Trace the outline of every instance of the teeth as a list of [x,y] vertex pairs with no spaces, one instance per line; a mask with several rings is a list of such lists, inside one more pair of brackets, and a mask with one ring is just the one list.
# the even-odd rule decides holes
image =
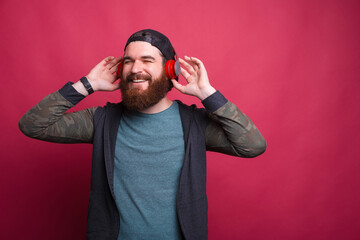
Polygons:
[[133,82],[137,83],[144,82],[146,81],[144,80],[133,80]]

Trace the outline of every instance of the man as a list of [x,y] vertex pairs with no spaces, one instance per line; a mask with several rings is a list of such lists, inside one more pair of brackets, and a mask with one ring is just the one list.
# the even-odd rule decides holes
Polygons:
[[[130,37],[125,47],[124,57],[107,57],[92,69],[86,77],[75,83],[68,83],[58,91],[46,97],[22,117],[19,123],[20,130],[28,136],[47,141],[62,143],[72,143],[85,142],[93,144],[93,155],[88,216],[87,239],[207,239],[206,154],[206,150],[210,150],[241,157],[256,157],[266,150],[266,142],[250,119],[211,86],[203,63],[195,57],[187,57],[179,59],[181,74],[188,83],[183,86],[174,79],[170,79],[164,68],[168,60],[175,59],[176,54],[168,38],[157,31],[146,29],[135,33]],[[122,95],[122,102],[117,104],[108,103],[105,107],[95,107],[72,113],[65,112],[94,91],[114,91],[120,88]],[[202,100],[205,110],[185,105],[179,101],[171,101],[166,94],[173,87],[185,94],[192,95]],[[117,71],[121,80],[117,84]]]

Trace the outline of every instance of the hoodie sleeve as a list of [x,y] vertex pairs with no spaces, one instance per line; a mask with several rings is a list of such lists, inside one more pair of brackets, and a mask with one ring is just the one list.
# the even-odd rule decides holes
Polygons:
[[255,157],[265,152],[267,145],[265,140],[251,119],[239,110],[240,109],[230,102],[218,91],[204,100],[203,99],[203,104],[208,112],[210,112],[210,120],[206,128],[205,137],[207,150],[213,151],[235,156],[250,158]]
[[19,128],[25,135],[32,138],[51,142],[64,143],[91,143],[93,138],[93,116],[97,108],[95,107],[89,108],[81,111],[66,113],[69,109],[73,107],[85,97],[74,89],[71,82],[70,82],[58,91],[47,96],[22,116],[19,122]]

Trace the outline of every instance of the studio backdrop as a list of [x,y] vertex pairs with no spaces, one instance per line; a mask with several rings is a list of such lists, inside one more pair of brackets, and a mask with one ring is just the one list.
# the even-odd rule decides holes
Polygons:
[[[303,0],[293,1],[283,0],[165,1],[138,1],[22,0],[1,0],[0,5],[1,126],[0,141],[0,239],[85,239],[90,179],[92,146],[88,144],[54,144],[27,138],[18,130],[18,122],[22,115],[49,93],[56,91],[69,81],[76,82],[106,56],[121,56],[127,39],[133,32],[146,28],[151,28],[162,32],[170,38],[179,56],[194,56],[202,60],[207,70],[211,84],[252,119],[267,141],[267,152],[254,159],[239,158],[209,152],[207,163],[207,192],[209,204],[209,240],[246,239],[254,240],[271,239],[281,240],[326,239],[360,239],[360,186],[359,127],[360,109],[359,105],[360,33],[360,2],[353,0]],[[72,110],[79,110],[121,100],[120,91],[109,93],[98,92],[88,97]],[[185,96],[173,89],[169,97],[202,107],[201,102],[193,97]],[[181,76],[179,80],[184,85],[185,81]]]

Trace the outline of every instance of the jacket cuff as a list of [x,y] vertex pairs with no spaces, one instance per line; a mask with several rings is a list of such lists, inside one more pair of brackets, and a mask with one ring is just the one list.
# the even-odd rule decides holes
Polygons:
[[74,87],[72,85],[73,83],[71,82],[67,82],[59,91],[59,92],[63,97],[74,105],[75,105],[85,98],[85,96],[76,91]]
[[206,109],[207,111],[212,112],[216,111],[218,109],[228,102],[228,101],[217,89],[217,91],[202,101],[202,103]]

